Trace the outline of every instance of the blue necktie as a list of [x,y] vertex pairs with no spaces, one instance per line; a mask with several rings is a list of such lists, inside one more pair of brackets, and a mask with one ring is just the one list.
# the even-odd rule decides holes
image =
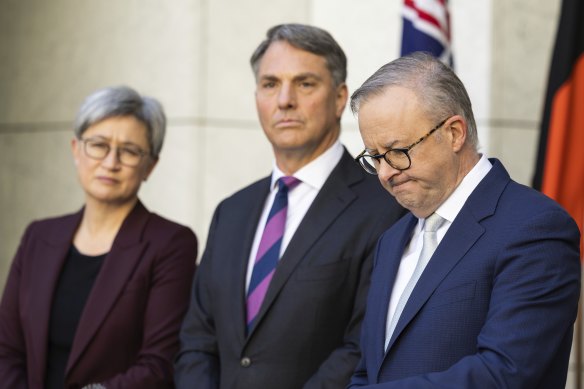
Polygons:
[[278,179],[278,191],[276,195],[269,214],[258,249],[247,294],[247,328],[249,333],[252,328],[263,301],[279,260],[280,250],[285,228],[288,202],[288,192],[301,182],[294,177],[288,176]]

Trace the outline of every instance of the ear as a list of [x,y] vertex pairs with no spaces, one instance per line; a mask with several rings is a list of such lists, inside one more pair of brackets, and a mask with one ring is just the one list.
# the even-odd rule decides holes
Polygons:
[[451,146],[454,152],[459,152],[462,148],[465,143],[467,135],[468,129],[467,124],[464,118],[459,115],[455,115],[449,119],[445,125],[447,130],[450,135]]
[[348,89],[346,84],[344,83],[343,83],[337,87],[336,90],[336,115],[339,120],[346,106],[348,98]]
[[149,164],[145,169],[145,171],[143,176],[142,181],[147,181],[147,180],[154,169],[158,162],[158,161],[157,157],[156,159],[152,158]]
[[75,137],[71,140],[71,148],[74,160],[75,165],[78,165],[80,156],[80,149],[79,144],[80,144],[79,140]]

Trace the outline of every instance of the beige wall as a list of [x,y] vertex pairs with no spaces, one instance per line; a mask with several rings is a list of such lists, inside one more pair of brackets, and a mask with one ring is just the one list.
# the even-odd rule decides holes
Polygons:
[[[158,167],[140,194],[149,209],[194,228],[203,246],[213,209],[224,196],[271,171],[271,150],[258,125],[253,98],[254,81],[247,60],[269,26],[283,22],[313,23],[331,31],[349,56],[349,86],[352,91],[375,69],[398,55],[401,36],[400,1],[382,0],[181,0],[165,1],[145,0],[105,1],[69,0],[4,0],[0,6],[0,211],[0,289],[24,227],[32,220],[75,210],[83,204],[70,155],[71,121],[82,99],[94,89],[108,85],[127,84],[162,101],[169,118],[168,134]],[[539,123],[560,0],[451,0],[456,70],[468,89],[474,104],[483,152],[501,159],[515,179],[528,185],[533,171]],[[354,154],[361,146],[355,119],[347,112],[343,121],[343,140]]]

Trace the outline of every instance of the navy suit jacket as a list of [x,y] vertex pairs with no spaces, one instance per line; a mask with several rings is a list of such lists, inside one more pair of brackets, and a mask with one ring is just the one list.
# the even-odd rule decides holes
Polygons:
[[[188,304],[189,293],[196,264],[197,243],[193,232],[188,228],[166,220],[148,211],[139,201],[123,223],[103,263],[82,313],[74,339],[65,374],[66,389],[75,389],[90,383],[103,383],[108,389],[117,388],[173,388],[173,371],[172,360],[178,349],[178,331]],[[34,222],[27,229],[13,262],[0,306],[0,387],[14,389],[43,389],[46,369],[50,311],[54,292],[75,232],[82,218],[81,211],[75,214]]]
[[317,388],[345,388],[359,359],[359,332],[364,310],[374,250],[379,235],[405,212],[392,197],[383,190],[374,176],[368,176],[346,151],[323,186],[292,238],[279,263],[251,333],[246,335],[246,308],[245,282],[249,256],[257,224],[270,188],[270,177],[260,180],[223,201],[215,211],[205,251],[194,282],[190,307],[181,330],[181,350],[176,363],[176,382],[178,388],[276,388],[280,389]]
[[499,161],[491,160],[494,166],[470,196],[439,245],[408,300],[390,341],[387,352],[383,350],[389,299],[401,258],[418,219],[409,214],[382,236],[378,245],[362,334],[362,358],[352,379],[351,387],[410,389],[431,388],[535,388],[557,389],[565,386],[573,329],[580,289],[579,232],[575,223],[560,206],[540,193],[512,181]]

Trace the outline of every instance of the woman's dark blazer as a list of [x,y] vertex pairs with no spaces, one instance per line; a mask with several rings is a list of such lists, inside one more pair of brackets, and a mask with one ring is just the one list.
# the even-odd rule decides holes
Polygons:
[[[118,388],[172,388],[173,372],[172,360],[178,350],[178,330],[189,301],[190,287],[196,264],[197,242],[194,233],[188,228],[164,219],[149,212],[139,201],[123,223],[103,263],[82,313],[74,339],[65,374],[66,389],[80,388],[90,383],[99,382],[109,389]],[[15,389],[26,388],[43,389],[46,370],[49,322],[53,294],[74,235],[83,215],[82,210],[75,214],[34,222],[27,228],[12,265],[0,306],[0,387]]]

